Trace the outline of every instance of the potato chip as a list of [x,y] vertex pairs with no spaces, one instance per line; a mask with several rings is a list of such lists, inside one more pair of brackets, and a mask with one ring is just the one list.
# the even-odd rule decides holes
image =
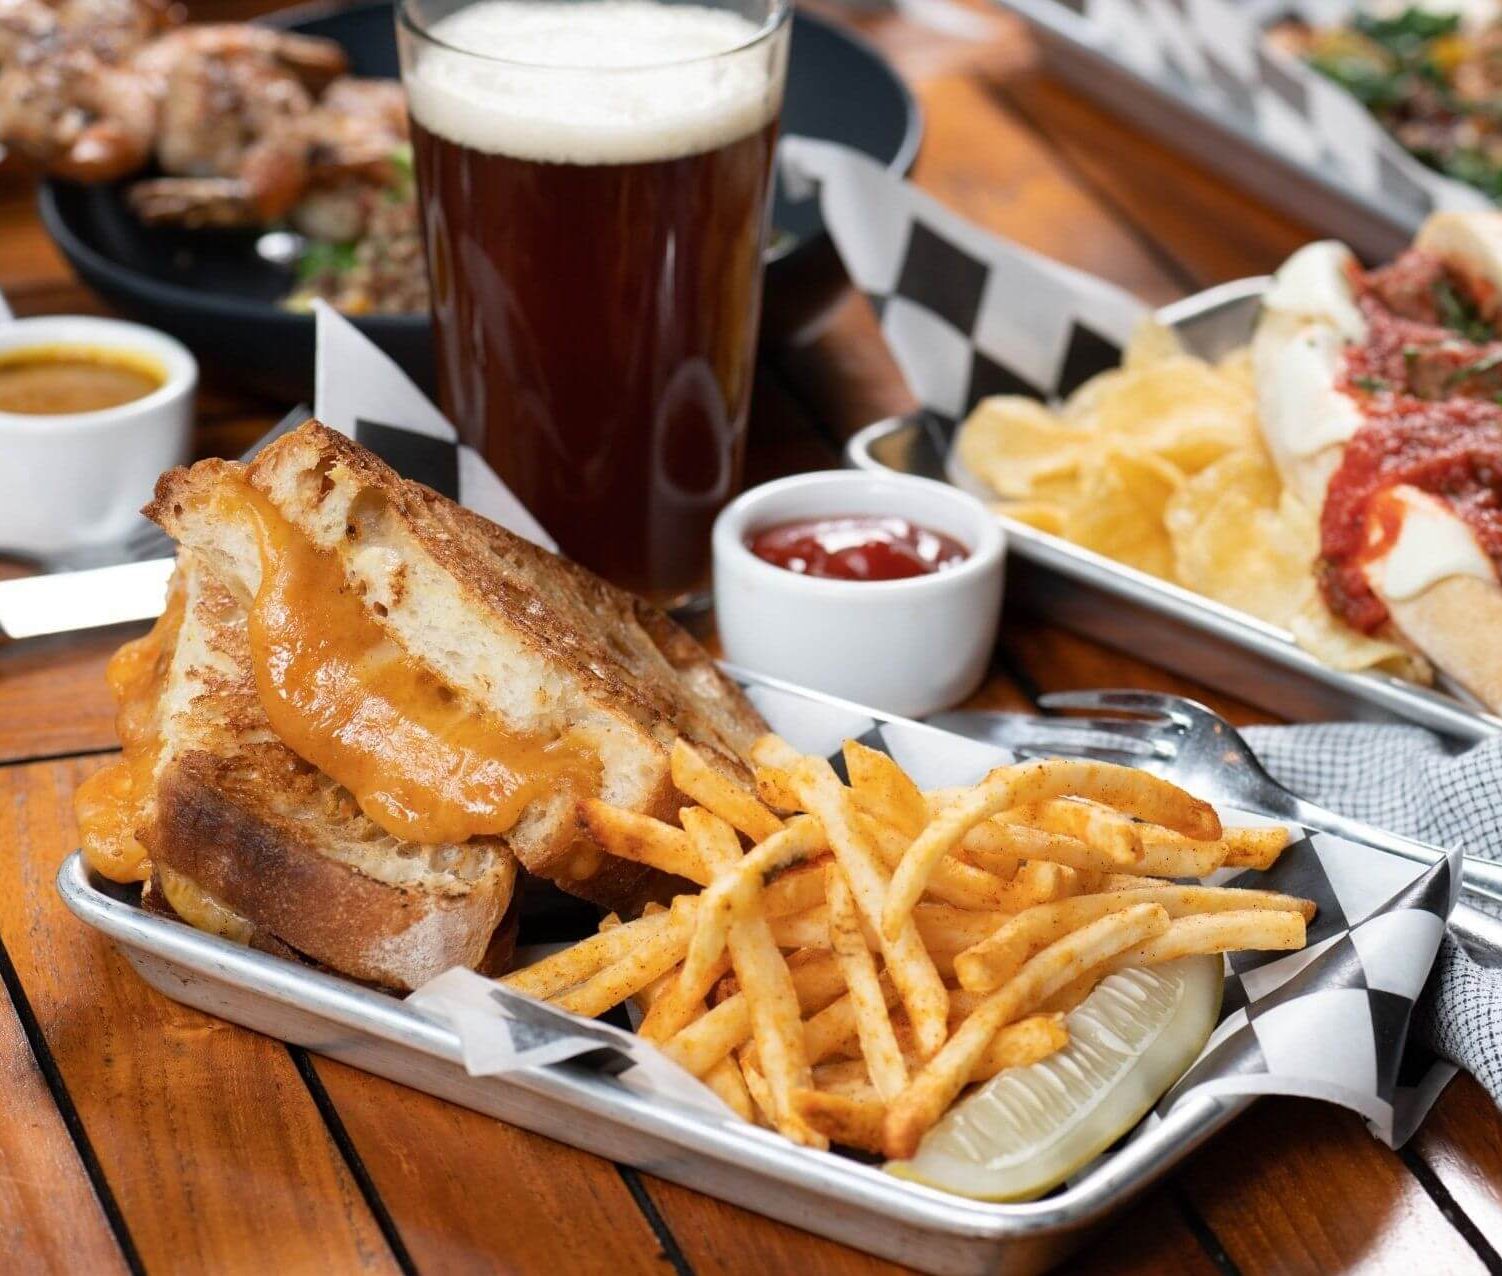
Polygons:
[[1069,540],[1143,571],[1172,579],[1173,547],[1164,524],[1164,507],[1183,480],[1177,469],[1155,456],[1112,449],[1092,459],[1081,502],[1066,515],[1065,534]]
[[997,396],[982,401],[962,427],[955,444],[962,464],[1005,498],[1023,499],[1035,494],[1040,480],[1071,478],[1077,470],[1080,455],[1092,440],[1086,435],[1062,425],[1056,415],[1039,402],[1021,396]]
[[1176,332],[1151,317],[1147,317],[1138,322],[1123,353],[1122,368],[1128,371],[1136,371],[1173,357],[1184,355],[1184,348]]
[[1163,518],[1173,545],[1174,575],[1185,587],[1285,628],[1314,586],[1312,565],[1316,550],[1299,521],[1283,519],[1279,477],[1262,449],[1245,449],[1230,453],[1185,482],[1167,503]]

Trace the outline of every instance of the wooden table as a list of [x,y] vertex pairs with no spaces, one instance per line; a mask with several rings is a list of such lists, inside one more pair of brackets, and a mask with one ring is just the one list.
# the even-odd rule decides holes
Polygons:
[[[8,995],[0,1009],[0,1265],[9,1271],[404,1272],[876,1272],[889,1266],[721,1202],[520,1131],[180,1007],[146,988],[111,947],[66,915],[51,886],[56,867],[75,842],[69,795],[117,747],[102,665],[129,629],[0,646],[0,975]],[[928,125],[917,181],[978,223],[1161,302],[1219,281],[1269,270],[1310,233],[1132,133],[1034,69],[1024,34],[998,17],[991,40],[960,42],[882,14],[860,22],[916,88]],[[1463,1077],[1448,1089],[1419,1135],[1399,1153],[1373,1142],[1355,1115],[1312,1103],[1269,1099],[1224,1133],[1080,1254],[1079,1269],[1108,1272],[1497,1271],[1502,1243],[1502,1120],[1477,1085]],[[832,464],[851,431],[908,403],[863,306],[852,298],[817,340],[768,354],[758,386],[750,479]],[[1134,684],[1197,695],[1238,722],[1267,721],[1258,711],[1054,629],[1008,616],[980,705],[1026,708],[1048,689]],[[24,182],[0,186],[0,285],[21,314],[98,310],[42,235]],[[208,386],[201,397],[199,443],[204,454],[237,452],[285,408]],[[198,17],[240,16],[255,0],[196,5]]]

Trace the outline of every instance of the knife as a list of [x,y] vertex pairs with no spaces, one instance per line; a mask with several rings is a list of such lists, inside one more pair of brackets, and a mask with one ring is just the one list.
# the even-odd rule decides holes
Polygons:
[[0,633],[14,640],[154,618],[164,609],[167,586],[176,559],[169,557],[100,568],[28,577],[0,583]]

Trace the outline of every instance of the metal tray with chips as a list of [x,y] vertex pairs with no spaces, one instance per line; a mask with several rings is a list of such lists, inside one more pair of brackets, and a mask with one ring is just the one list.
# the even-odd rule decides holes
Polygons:
[[[1502,731],[1502,718],[1487,712],[1458,687],[1427,688],[1381,672],[1343,672],[1320,663],[1285,630],[1000,514],[1009,539],[1008,606],[1032,612],[1066,628],[1294,720],[1364,720],[1409,722],[1461,740],[1476,741]],[[956,463],[947,427],[921,413],[877,422],[850,439],[846,461],[857,468],[894,471],[946,480],[986,497],[985,486]],[[1166,307],[1157,316],[1194,354],[1213,360],[1249,343],[1266,280],[1258,278],[1227,283]]]

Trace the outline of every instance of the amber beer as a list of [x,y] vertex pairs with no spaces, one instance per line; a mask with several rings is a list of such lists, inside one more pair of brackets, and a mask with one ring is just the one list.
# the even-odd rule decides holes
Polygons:
[[771,170],[785,59],[783,17],[641,0],[576,0],[572,3],[478,0],[433,22],[426,47],[404,28],[404,62],[432,287],[440,393],[444,409],[571,556],[618,582],[661,598],[685,594],[704,582],[712,518],[739,487],[758,321]]

